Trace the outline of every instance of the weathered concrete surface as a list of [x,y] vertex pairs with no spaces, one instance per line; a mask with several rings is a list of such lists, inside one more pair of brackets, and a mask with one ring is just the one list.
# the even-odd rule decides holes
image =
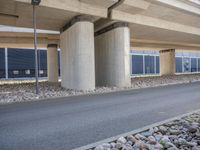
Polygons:
[[[3,31],[5,32],[0,32],[0,45],[1,47],[18,48],[33,48],[34,46],[34,34],[29,31],[30,32],[19,32]],[[40,32],[37,34],[38,48],[46,48],[49,42],[50,43],[55,44],[59,44],[60,36],[58,33],[42,33]],[[20,29],[23,30],[23,28]]]
[[48,82],[52,82],[54,83],[58,82],[59,72],[58,59],[58,55],[57,44],[49,44],[47,47],[47,64],[48,78]]
[[188,112],[199,109],[200,105],[199,96],[200,82],[188,84],[161,87],[135,90],[100,95],[71,97],[37,102],[31,102],[15,104],[0,106],[0,145],[1,149],[18,150],[36,150],[40,149],[47,150],[68,150],[101,140],[148,125],[160,121]]
[[81,21],[76,23],[69,28],[61,34],[60,40],[61,56],[61,73],[62,83],[61,81],[62,86],[69,89],[86,90],[91,90],[95,89],[95,78],[94,47],[94,27],[93,23],[85,21]]
[[[173,43],[174,42],[184,44],[197,44],[200,48],[199,44],[200,38],[200,26],[199,22],[200,14],[200,5],[191,2],[186,0],[179,1],[177,0],[148,0],[150,1],[142,0],[125,0],[122,4],[115,8],[111,12],[111,18],[115,21],[124,21],[130,23],[131,38],[135,38],[140,40],[163,41],[167,43]],[[68,21],[75,16],[82,14],[94,16],[95,17],[94,22],[101,18],[108,18],[108,8],[116,2],[112,0],[100,0],[102,1],[94,0],[59,0],[55,1],[49,0],[41,1],[41,5],[37,9],[38,13],[37,20],[38,18],[37,27],[40,29],[46,29],[58,31]],[[1,9],[0,18],[0,24],[22,27],[32,27],[32,7],[29,0],[0,0],[0,11]],[[167,47],[168,44],[161,48],[176,48],[178,47]]]
[[112,86],[123,87],[127,87],[131,85],[130,74],[130,57],[129,53],[130,49],[130,32],[128,27],[117,27],[119,28],[112,29],[112,30],[102,34],[95,37],[95,53],[96,69],[96,82],[97,86]]
[[175,54],[175,49],[169,49],[167,50],[161,50],[160,53],[160,75],[171,75],[175,74],[176,65]]

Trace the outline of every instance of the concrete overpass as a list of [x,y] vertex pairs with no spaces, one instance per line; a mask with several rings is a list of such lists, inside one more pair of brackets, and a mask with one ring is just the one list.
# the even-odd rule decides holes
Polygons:
[[[55,1],[49,0],[43,0],[38,8],[37,24],[38,28],[47,30],[60,31],[60,36],[55,38],[46,34],[39,35],[39,39],[41,46],[47,44],[51,52],[49,59],[54,62],[57,59],[55,50],[59,44],[61,51],[61,65],[62,87],[81,90],[87,90],[94,89],[95,85],[102,86],[130,86],[129,55],[130,46],[137,47],[156,48],[161,51],[160,63],[161,75],[174,74],[175,70],[175,49],[200,50],[200,5],[190,0],[103,0],[59,0]],[[9,25],[19,27],[32,27],[32,7],[29,0],[0,0],[0,25]],[[17,34],[22,38],[28,34],[22,36],[18,33],[12,38],[18,39]],[[57,75],[55,75],[53,81],[57,81]],[[56,70],[52,69],[52,74],[55,74]],[[13,41],[8,38],[7,42]],[[32,42],[30,38],[28,42]],[[25,37],[24,40],[29,38]]]

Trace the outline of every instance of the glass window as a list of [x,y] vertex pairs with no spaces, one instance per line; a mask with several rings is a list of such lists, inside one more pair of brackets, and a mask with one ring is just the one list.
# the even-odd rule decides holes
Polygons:
[[30,75],[30,70],[25,70],[25,74]]
[[5,49],[4,48],[0,48],[0,78],[5,78]]
[[154,58],[154,56],[145,56],[145,74],[154,74],[155,72]]
[[182,67],[182,57],[176,57],[176,72],[178,73],[182,73],[183,72]]
[[[9,73],[9,78],[13,78],[18,77],[16,78],[23,77],[34,77],[35,75],[36,74],[32,71],[30,70],[34,70],[35,68],[35,53],[33,49],[22,49],[12,48],[8,48],[8,66],[9,70],[8,75]],[[47,76],[47,51],[45,50],[41,50],[39,51],[38,51],[40,63],[40,69],[44,71],[42,72],[44,73],[40,74],[40,77],[44,77]],[[19,70],[19,74],[13,74],[13,70]],[[29,71],[27,71],[28,69]],[[30,71],[30,73],[28,72]]]
[[200,58],[198,58],[198,70],[200,73]]
[[191,72],[190,63],[190,58],[183,58],[183,71],[186,72]]
[[143,56],[141,55],[132,55],[132,74],[143,74]]
[[19,73],[19,71],[18,70],[14,70],[13,73],[14,75],[18,75]]
[[40,69],[39,74],[44,74],[44,72],[45,71],[41,70]]
[[197,59],[195,58],[191,58],[191,72],[197,72]]
[[160,71],[160,61],[159,56],[156,56],[156,73],[158,73],[159,75]]

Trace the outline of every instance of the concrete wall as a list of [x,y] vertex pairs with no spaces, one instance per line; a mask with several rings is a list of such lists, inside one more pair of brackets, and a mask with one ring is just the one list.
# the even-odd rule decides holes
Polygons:
[[160,53],[160,75],[171,75],[175,74],[175,69],[176,71],[175,66],[176,66],[175,63],[176,63],[175,58],[175,51],[174,49],[170,49],[168,50],[161,50]]
[[118,27],[107,32],[99,35],[95,37],[95,46],[96,76],[96,85],[99,86],[112,86],[123,87],[127,87],[131,85],[130,76],[130,57],[129,53],[130,49],[130,32],[128,27]]
[[61,66],[61,75],[62,81],[61,83],[64,88],[82,90],[91,90],[95,89],[95,73],[94,52],[94,27],[93,23],[85,21],[80,21],[82,22],[77,22],[70,27],[61,34]]
[[48,82],[58,82],[59,72],[58,74],[59,69],[58,62],[58,54],[57,45],[53,44],[54,45],[48,45],[47,50],[47,66],[48,70],[47,68],[48,74]]

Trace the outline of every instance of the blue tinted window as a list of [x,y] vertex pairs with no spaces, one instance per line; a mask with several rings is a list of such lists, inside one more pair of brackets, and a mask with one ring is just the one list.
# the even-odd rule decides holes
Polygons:
[[182,58],[180,57],[176,57],[176,72],[178,73],[182,73]]
[[158,73],[159,75],[160,71],[160,61],[159,56],[156,56],[156,73]]
[[197,59],[195,58],[191,58],[191,72],[197,72]]
[[141,55],[132,55],[132,74],[143,74],[143,56]]
[[43,50],[38,51],[40,52],[40,69],[45,70],[47,70],[47,51]]
[[145,56],[145,74],[151,74],[155,73],[154,60],[154,56]]
[[198,70],[200,73],[200,58],[198,58]]
[[[9,68],[8,72],[9,78],[29,77],[34,77],[35,75],[35,53],[33,49],[17,49],[11,48],[13,49],[8,49],[8,68]],[[40,51],[39,63],[40,61],[40,71],[41,69],[43,73],[39,75],[42,76],[40,77],[47,76],[47,56],[46,51],[42,50],[41,50],[37,52],[39,53]]]
[[5,49],[4,48],[0,48],[0,78],[5,78]]
[[191,72],[190,63],[190,58],[183,58],[183,68],[184,70],[182,71],[187,72]]

